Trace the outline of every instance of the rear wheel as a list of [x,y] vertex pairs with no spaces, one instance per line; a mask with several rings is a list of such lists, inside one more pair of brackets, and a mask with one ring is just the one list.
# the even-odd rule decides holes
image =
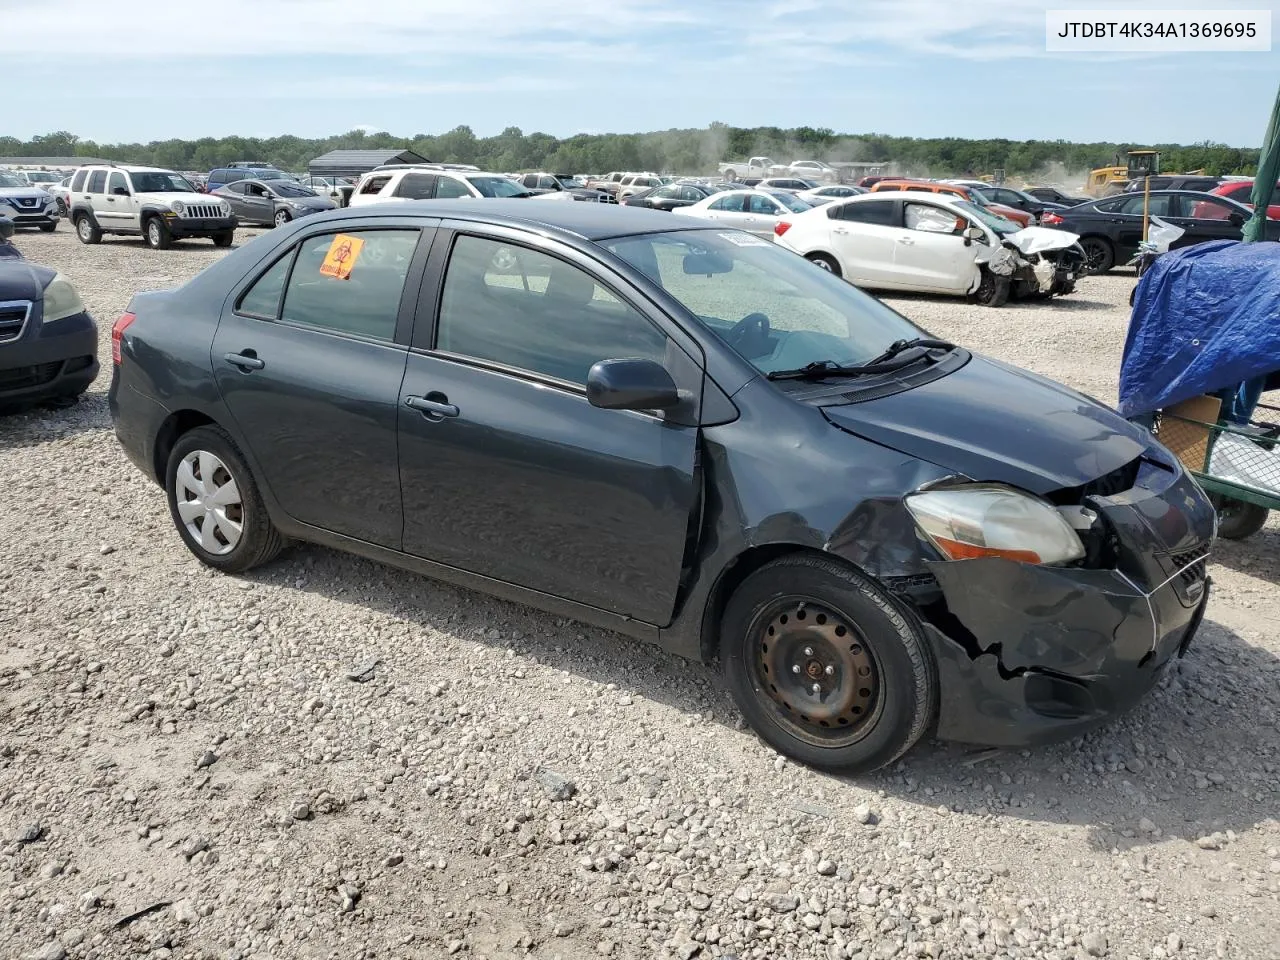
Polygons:
[[98,226],[88,214],[82,213],[76,217],[76,228],[77,236],[83,244],[95,244],[100,243],[102,235]]
[[285,542],[269,518],[256,484],[240,452],[225,431],[215,426],[200,426],[181,436],[171,450],[166,469],[166,492],[172,519],[188,549],[204,564],[229,573],[242,572],[274,559]]
[[1105,273],[1111,270],[1115,263],[1115,253],[1111,243],[1104,238],[1098,237],[1086,237],[1081,240],[1080,244],[1085,254],[1085,263],[1090,273],[1097,274]]
[[224,248],[232,246],[234,238],[234,231],[229,230],[213,234],[212,241],[216,247]]
[[1218,513],[1218,535],[1225,539],[1238,540],[1247,538],[1260,531],[1266,525],[1269,515],[1269,510],[1259,505],[1222,495],[1214,494],[1210,498]]
[[814,264],[838,277],[842,276],[842,272],[838,263],[834,258],[827,254],[821,253],[812,253],[806,256]]
[[729,599],[722,625],[721,655],[731,693],[752,728],[773,748],[808,765],[829,771],[866,772],[889,764],[915,744],[934,721],[938,691],[937,670],[920,630],[876,583],[845,566],[822,556],[796,555],[775,560],[748,576]]
[[146,223],[144,230],[145,239],[148,246],[157,250],[168,249],[172,244],[172,236],[167,226],[159,216],[152,216]]
[[736,182],[738,179],[737,171],[731,169],[724,172],[724,179],[728,182]]

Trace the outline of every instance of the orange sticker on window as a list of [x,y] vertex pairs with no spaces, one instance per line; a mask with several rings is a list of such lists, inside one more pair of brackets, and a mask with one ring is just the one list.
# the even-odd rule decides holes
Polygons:
[[319,270],[320,274],[338,279],[348,279],[359,257],[365,241],[359,238],[339,233],[334,238]]

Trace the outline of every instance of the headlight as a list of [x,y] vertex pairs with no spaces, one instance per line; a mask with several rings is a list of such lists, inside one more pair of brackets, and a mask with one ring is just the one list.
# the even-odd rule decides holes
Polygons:
[[58,273],[44,290],[43,322],[49,323],[75,315],[84,311],[85,307],[77,291],[65,275]]
[[1036,564],[1058,564],[1080,559],[1086,553],[1078,535],[1054,507],[1040,499],[1007,487],[992,485],[971,485],[963,487],[928,491],[907,496],[905,503],[922,532],[945,557],[954,560],[995,557]]
[[178,200],[171,203],[171,209],[176,213],[180,215],[184,214],[185,210],[185,202]]

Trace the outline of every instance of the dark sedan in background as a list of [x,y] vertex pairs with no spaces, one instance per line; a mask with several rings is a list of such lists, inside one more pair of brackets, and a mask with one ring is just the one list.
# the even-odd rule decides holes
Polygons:
[[15,226],[9,218],[0,217],[0,410],[45,401],[71,402],[85,391],[99,373],[97,358],[97,328],[70,279],[54,270],[26,261],[10,240]]
[[295,219],[337,208],[337,204],[330,198],[319,196],[311,188],[287,179],[268,180],[244,179],[214,189],[211,193],[226,200],[241,224],[249,223],[281,226]]
[[648,189],[625,199],[622,203],[627,206],[669,211],[683,207],[690,206],[717,191],[709,187],[698,184],[682,183],[675,183]]
[[874,298],[779,246],[717,223],[601,204],[468,199],[349,209],[306,219],[237,249],[175,291],[137,293],[111,332],[119,348],[108,398],[117,437],[132,462],[163,489],[177,534],[200,562],[233,574],[272,560],[289,538],[319,542],[652,641],[679,655],[723,662],[730,691],[753,728],[775,749],[825,770],[866,770],[889,764],[926,735],[1016,746],[1073,735],[1140,701],[1193,638],[1209,595],[1204,568],[1216,517],[1201,489],[1151,434],[1068,388],[932,337]]
[[1043,202],[1065,206],[1074,206],[1078,204],[1088,202],[1089,198],[1084,196],[1075,196],[1067,194],[1053,187],[1029,187],[1024,192],[1033,196]]
[[[1125,194],[1077,204],[1066,210],[1045,213],[1041,225],[1066,230],[1079,235],[1090,273],[1103,273],[1128,262],[1137,252],[1143,237],[1144,193]],[[1171,190],[1149,192],[1149,214],[1183,229],[1186,233],[1171,245],[1175,249],[1210,240],[1242,239],[1242,227],[1252,214],[1250,208],[1229,199],[1200,192]],[[1280,221],[1265,220],[1265,240],[1280,240]]]

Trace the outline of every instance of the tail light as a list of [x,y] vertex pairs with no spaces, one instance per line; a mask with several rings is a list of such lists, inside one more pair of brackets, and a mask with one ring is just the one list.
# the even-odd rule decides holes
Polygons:
[[786,233],[791,228],[792,224],[790,221],[780,220],[775,223],[774,230],[775,235],[780,237]]
[[125,312],[117,320],[112,327],[111,336],[111,349],[113,365],[119,366],[121,362],[121,345],[124,332],[136,319],[135,313]]
[[1057,225],[1065,222],[1063,217],[1051,211],[1045,211],[1041,217],[1041,225]]

